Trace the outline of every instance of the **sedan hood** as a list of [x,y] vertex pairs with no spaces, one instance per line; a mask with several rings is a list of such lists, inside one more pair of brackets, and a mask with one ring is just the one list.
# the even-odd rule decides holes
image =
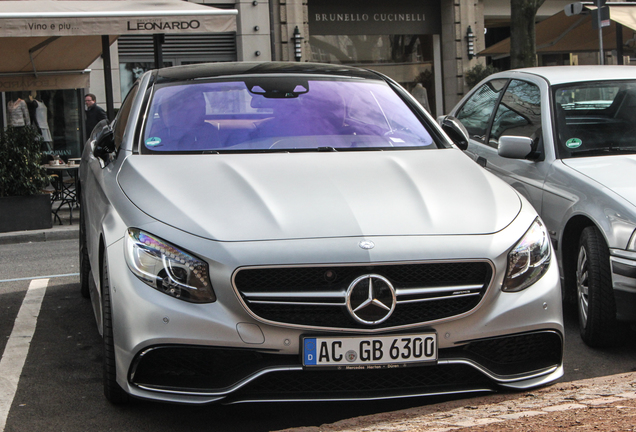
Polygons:
[[238,154],[185,155],[131,155],[123,163],[118,179],[122,190],[139,209],[157,220],[204,238],[223,241],[245,241],[359,236],[440,235],[485,234],[499,231],[511,223],[521,209],[521,200],[510,187],[485,171],[457,149],[440,150]]
[[617,155],[613,156],[605,156],[581,158],[567,159],[563,160],[564,164],[569,167],[590,178],[605,187],[613,191],[628,201],[633,205],[636,205],[636,190],[633,183],[627,179],[633,178],[633,174],[636,170],[636,155]]

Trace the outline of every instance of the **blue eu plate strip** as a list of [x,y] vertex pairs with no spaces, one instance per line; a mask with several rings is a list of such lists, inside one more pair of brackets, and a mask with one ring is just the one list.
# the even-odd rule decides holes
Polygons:
[[316,358],[317,360],[316,351],[316,338],[305,338],[304,341],[304,365],[316,365]]

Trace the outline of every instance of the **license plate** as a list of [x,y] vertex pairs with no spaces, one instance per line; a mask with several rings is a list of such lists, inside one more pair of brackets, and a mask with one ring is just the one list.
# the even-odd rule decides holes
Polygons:
[[423,334],[365,337],[303,337],[303,363],[305,367],[335,367],[343,369],[379,369],[412,365],[417,363],[432,362],[437,361],[437,333],[424,333]]

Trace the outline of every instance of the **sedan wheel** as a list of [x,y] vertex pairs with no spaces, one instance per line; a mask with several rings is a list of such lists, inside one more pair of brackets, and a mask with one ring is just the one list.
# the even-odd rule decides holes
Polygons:
[[616,345],[623,341],[625,333],[625,326],[616,320],[616,308],[612,284],[611,273],[608,248],[601,233],[594,227],[588,227],[582,231],[579,243],[576,272],[577,294],[577,304],[580,326],[581,337],[586,344],[593,347],[603,347]]

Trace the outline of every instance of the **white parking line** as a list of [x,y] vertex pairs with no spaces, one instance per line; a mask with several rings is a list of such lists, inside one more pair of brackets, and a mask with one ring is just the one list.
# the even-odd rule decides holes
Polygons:
[[0,280],[0,283],[7,282],[12,282],[26,280],[42,279],[59,278],[64,277],[79,276],[79,273],[70,273],[68,274],[51,275],[41,276],[35,276],[19,278]]
[[4,432],[6,422],[17,388],[19,379],[27,356],[31,341],[35,331],[37,320],[48,283],[49,279],[38,279],[31,282],[15,321],[13,329],[5,347],[0,363],[0,432]]

